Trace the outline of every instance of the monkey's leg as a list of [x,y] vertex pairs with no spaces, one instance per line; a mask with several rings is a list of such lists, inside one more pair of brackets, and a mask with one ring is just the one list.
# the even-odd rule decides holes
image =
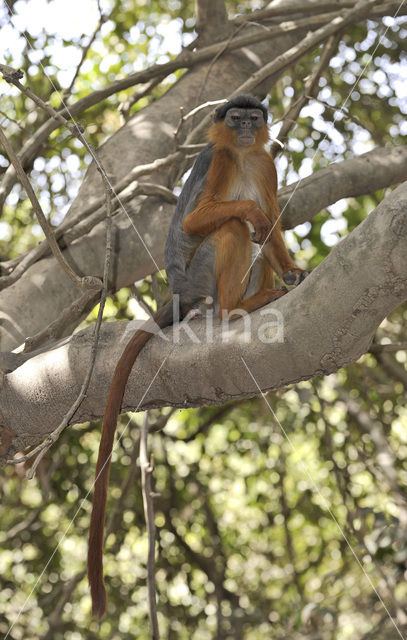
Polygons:
[[260,260],[260,272],[258,280],[257,289],[259,291],[265,288],[275,289],[274,271],[269,261],[262,255],[261,255],[256,259]]
[[236,309],[250,312],[285,294],[287,292],[274,289],[270,274],[263,278],[263,288],[246,299],[243,298],[247,285],[250,270],[251,252],[251,246],[250,233],[247,225],[237,220],[232,220],[222,226],[219,230],[212,234],[211,240],[215,247],[216,252],[215,267],[215,275],[220,305],[220,313],[222,319],[222,311],[230,312]]
[[265,244],[262,249],[263,254],[276,272],[284,281],[287,285],[297,285],[301,283],[308,274],[309,272],[297,267],[290,256],[287,250],[282,234],[278,225],[276,225],[271,234],[271,242]]

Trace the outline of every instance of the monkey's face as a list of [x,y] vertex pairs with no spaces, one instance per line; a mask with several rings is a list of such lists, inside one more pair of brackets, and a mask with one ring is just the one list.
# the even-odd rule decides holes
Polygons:
[[225,126],[235,132],[236,141],[243,146],[249,146],[254,144],[256,140],[256,133],[265,127],[265,123],[262,110],[255,108],[237,108],[233,107],[227,111],[224,120]]

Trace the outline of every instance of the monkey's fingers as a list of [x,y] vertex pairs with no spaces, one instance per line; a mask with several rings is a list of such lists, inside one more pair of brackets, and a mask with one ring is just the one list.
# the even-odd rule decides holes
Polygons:
[[264,217],[264,220],[259,223],[255,225],[255,229],[252,235],[252,242],[259,244],[263,244],[266,242],[271,240],[271,236],[272,226],[268,219]]

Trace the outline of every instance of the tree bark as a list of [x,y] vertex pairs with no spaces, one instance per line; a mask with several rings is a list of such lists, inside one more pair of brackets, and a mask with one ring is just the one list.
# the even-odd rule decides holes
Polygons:
[[[164,406],[188,407],[221,403],[258,394],[257,384],[264,391],[332,372],[358,359],[369,347],[372,337],[383,318],[407,298],[407,182],[395,190],[346,238],[335,247],[330,254],[301,285],[279,300],[247,316],[250,325],[243,331],[246,319],[231,321],[228,334],[220,323],[214,322],[212,339],[208,340],[210,325],[198,318],[188,325],[198,341],[193,341],[182,329],[177,340],[177,331],[170,328],[164,332],[165,338],[156,335],[142,351],[132,371],[123,402],[122,411]],[[0,394],[0,454],[3,461],[25,446],[38,442],[57,426],[77,395],[88,366],[93,329],[89,328],[74,335],[63,344],[36,356],[3,378]],[[112,363],[117,361],[134,328],[131,323],[105,323],[102,331],[100,349],[88,395],[71,422],[79,422],[98,418],[102,415],[112,374]],[[279,319],[275,314],[280,314],[278,326],[271,328],[270,323]]]

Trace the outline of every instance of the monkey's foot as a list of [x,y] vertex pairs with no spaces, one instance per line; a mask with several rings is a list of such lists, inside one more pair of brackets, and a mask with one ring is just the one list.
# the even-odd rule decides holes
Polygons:
[[309,275],[310,271],[304,270],[297,268],[295,268],[284,273],[282,277],[285,283],[290,286],[297,286]]
[[277,289],[270,288],[266,288],[261,291],[257,294],[258,298],[258,304],[253,308],[258,308],[263,306],[275,300],[288,293],[287,287],[282,287]]
[[[240,302],[236,310],[228,310],[228,318],[231,319],[241,317],[241,312],[245,311],[249,313],[260,308],[284,295],[288,292],[286,288],[284,287],[279,289],[269,288],[265,288]],[[219,316],[223,319],[223,313]]]
[[286,287],[282,286],[275,289],[268,289],[270,297],[269,302],[270,302],[288,293],[288,291]]

